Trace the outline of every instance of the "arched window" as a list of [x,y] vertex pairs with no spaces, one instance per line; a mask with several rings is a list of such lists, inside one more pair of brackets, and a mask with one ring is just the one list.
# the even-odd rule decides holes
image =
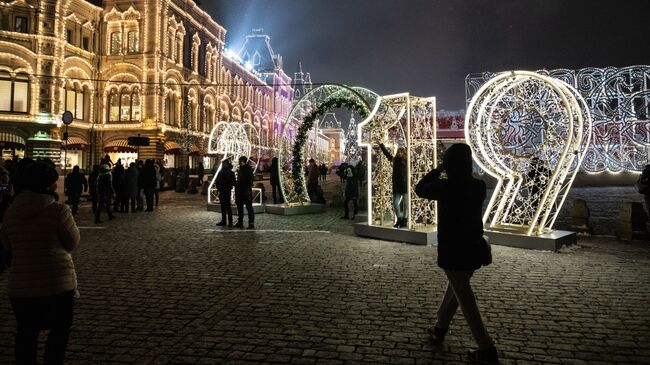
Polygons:
[[30,87],[29,82],[29,77],[24,74],[17,74],[13,79],[7,71],[0,71],[0,112],[26,113],[28,111],[29,99],[29,91]]
[[174,28],[170,26],[169,29],[167,43],[168,41],[168,51],[167,55],[171,60],[175,60],[175,51],[176,45],[175,38],[176,40],[175,30]]
[[81,120],[85,120],[85,94],[82,88],[77,88],[73,86],[69,86],[66,90],[65,97],[65,110],[72,112],[74,119]]
[[176,45],[177,43],[176,50],[176,57],[175,61],[178,65],[182,62],[183,58],[183,35],[181,34],[177,34]]
[[139,89],[135,87],[132,91],[127,88],[123,88],[119,92],[116,88],[112,90],[109,95],[109,122],[120,122],[139,121],[141,117],[141,111]]
[[139,50],[139,32],[136,30],[129,30],[127,34],[127,45],[128,53],[137,53]]
[[122,40],[122,35],[120,31],[115,31],[111,33],[110,34],[110,55],[117,55],[121,54]]
[[176,97],[170,92],[165,100],[165,124],[172,125],[176,125],[177,115],[177,106]]

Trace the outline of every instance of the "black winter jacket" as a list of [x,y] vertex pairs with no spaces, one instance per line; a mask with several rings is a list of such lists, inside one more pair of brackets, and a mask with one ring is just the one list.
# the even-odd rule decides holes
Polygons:
[[393,194],[406,194],[408,191],[408,176],[407,160],[396,156],[391,155],[390,153],[383,144],[379,144],[380,148],[388,160],[392,162],[392,176]]

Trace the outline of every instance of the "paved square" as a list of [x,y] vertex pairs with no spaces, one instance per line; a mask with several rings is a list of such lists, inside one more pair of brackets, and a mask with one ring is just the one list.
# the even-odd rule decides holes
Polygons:
[[[206,211],[199,195],[163,193],[159,210],[152,213],[120,214],[116,220],[96,228],[85,203],[77,220],[82,232],[82,244],[75,256],[81,297],[78,303],[67,358],[69,364],[109,364],[116,363],[167,364],[282,363],[305,364],[389,363],[398,364],[466,364],[466,351],[473,341],[461,315],[456,317],[442,352],[433,353],[424,329],[434,322],[436,308],[446,282],[441,271],[435,266],[436,247],[415,246],[353,237],[351,222],[340,220],[339,208],[319,215],[286,217],[259,214],[255,231],[218,229],[215,225],[219,215]],[[503,364],[542,363],[592,364],[650,364],[650,248],[647,242],[621,243],[612,238],[580,238],[580,248],[562,253],[540,252],[494,246],[494,265],[479,271],[472,280],[485,321],[499,348]],[[13,364],[13,333],[15,324],[6,293],[6,274],[0,280],[0,364]]]

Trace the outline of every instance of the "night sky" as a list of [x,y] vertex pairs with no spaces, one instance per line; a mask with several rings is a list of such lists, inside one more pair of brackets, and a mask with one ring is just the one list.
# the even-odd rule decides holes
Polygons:
[[499,1],[476,0],[219,0],[203,1],[201,6],[227,29],[226,43],[237,51],[252,28],[263,28],[271,37],[274,51],[283,55],[285,71],[292,77],[298,61],[302,60],[303,70],[311,72],[313,83],[335,82],[367,87],[380,94],[408,91],[417,96],[438,96],[438,109],[461,109],[465,107],[464,78],[468,73],[517,69],[570,68],[637,65],[650,63],[650,1],[503,0]]

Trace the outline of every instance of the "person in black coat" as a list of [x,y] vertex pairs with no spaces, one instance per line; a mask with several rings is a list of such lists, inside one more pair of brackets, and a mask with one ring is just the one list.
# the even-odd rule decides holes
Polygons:
[[221,207],[222,219],[216,226],[223,226],[228,225],[229,227],[233,227],[233,220],[231,196],[232,189],[236,184],[236,179],[235,174],[232,170],[232,165],[230,160],[224,160],[221,165],[221,169],[218,173],[216,178],[215,185],[218,190],[219,202]]
[[79,166],[74,166],[72,172],[66,176],[65,183],[65,191],[67,196],[68,196],[72,212],[72,214],[77,214],[78,210],[78,207],[82,193],[88,191],[88,183],[86,177],[80,171]]
[[100,173],[99,171],[101,166],[97,165],[93,165],[92,171],[89,176],[89,193],[91,197],[92,205],[92,212],[95,213],[97,209],[98,202],[98,198],[96,190],[96,185],[97,179]]
[[386,148],[382,142],[379,146],[386,158],[392,162],[392,185],[393,205],[396,217],[397,218],[394,227],[399,228],[407,227],[408,215],[408,176],[407,153],[405,147],[399,147],[395,156],[392,155]]
[[[341,219],[354,219],[358,212],[358,207],[359,185],[357,177],[356,170],[355,166],[349,164],[346,169],[344,173],[346,178],[345,197],[344,206],[344,215]],[[349,203],[351,200],[353,203],[353,214],[351,218],[349,216]]]
[[272,160],[270,168],[270,183],[272,188],[273,204],[283,203],[282,193],[280,187],[280,168],[278,158],[274,157]]
[[116,196],[114,201],[113,210],[116,212],[123,212],[128,211],[128,209],[124,209],[126,204],[124,204],[125,197],[124,196],[124,187],[125,173],[125,169],[121,162],[121,159],[118,159],[115,164],[113,168],[112,176],[113,180],[113,188],[115,192]]
[[114,194],[112,180],[112,176],[108,165],[106,163],[100,167],[99,173],[100,172],[96,182],[96,192],[98,200],[98,205],[95,214],[95,223],[97,224],[102,223],[100,219],[100,215],[103,208],[107,210],[106,211],[110,220],[114,219],[111,209],[111,200]]
[[[486,262],[485,251],[480,248],[484,245],[483,236],[482,205],[486,197],[486,186],[483,181],[473,178],[471,150],[467,144],[454,144],[446,152],[442,168],[435,169],[426,175],[418,182],[415,192],[419,197],[438,201],[438,266],[443,269],[448,279],[448,286],[437,313],[437,323],[429,331],[436,345],[441,344],[457,309],[460,306],[474,338],[478,346],[478,350],[470,351],[469,356],[471,360],[485,361],[485,363],[499,363],[496,349],[484,326],[470,282],[473,273]],[[448,179],[440,179],[442,170],[447,172]]]
[[142,170],[141,179],[141,184],[144,191],[146,202],[146,212],[153,212],[154,208],[154,200],[155,190],[157,182],[157,176],[153,160],[149,159],[145,162]]
[[248,229],[254,229],[254,211],[252,205],[252,201],[253,171],[246,156],[241,156],[238,161],[239,163],[239,169],[237,175],[237,180],[235,190],[236,205],[238,210],[238,221],[234,227],[243,228],[243,219],[244,213],[243,208],[246,206],[248,217]]
[[205,169],[202,162],[201,161],[198,165],[197,169],[198,181],[200,187],[203,183],[204,176],[205,172]]

